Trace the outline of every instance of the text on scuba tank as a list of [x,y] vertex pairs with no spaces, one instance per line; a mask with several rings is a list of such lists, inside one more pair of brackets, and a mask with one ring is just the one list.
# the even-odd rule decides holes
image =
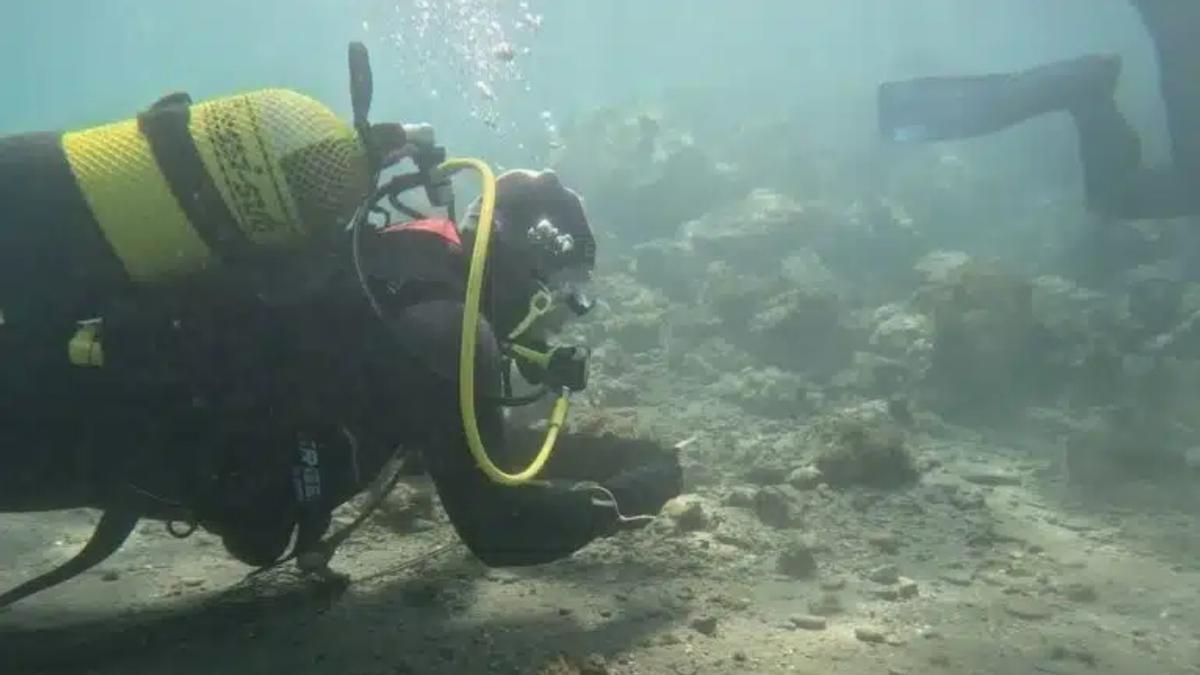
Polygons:
[[[232,207],[246,232],[250,234],[268,234],[288,229],[288,223],[279,216],[286,212],[283,194],[273,167],[267,159],[262,139],[240,127],[232,115],[214,114],[210,135],[222,176],[233,202]],[[244,115],[252,119],[256,115],[247,102]]]

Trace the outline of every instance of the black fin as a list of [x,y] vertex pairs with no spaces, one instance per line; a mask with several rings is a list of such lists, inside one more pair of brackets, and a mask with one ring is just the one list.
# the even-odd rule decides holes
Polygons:
[[23,583],[0,595],[0,609],[49,588],[53,587],[72,579],[107,559],[123,545],[133,531],[140,517],[137,512],[120,509],[111,509],[104,512],[91,537],[82,550],[73,557],[55,569]]

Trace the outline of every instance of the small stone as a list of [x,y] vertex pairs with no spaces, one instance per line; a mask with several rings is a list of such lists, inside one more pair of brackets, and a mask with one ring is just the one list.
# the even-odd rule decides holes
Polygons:
[[672,632],[668,632],[661,635],[658,640],[659,645],[670,646],[681,644],[681,640],[678,635]]
[[755,511],[762,523],[769,526],[781,529],[797,527],[800,523],[801,518],[800,509],[793,496],[794,488],[786,487],[769,487],[761,489],[756,493],[754,504]]
[[1077,649],[1061,644],[1057,644],[1050,647],[1048,654],[1049,659],[1057,661],[1068,660],[1076,660],[1090,667],[1095,667],[1097,660],[1095,654],[1086,649]]
[[894,601],[899,599],[899,593],[898,588],[889,586],[875,588],[870,591],[872,596],[882,600]]
[[874,547],[886,553],[898,553],[900,546],[900,541],[895,535],[888,533],[875,533],[868,536],[867,540]]
[[883,644],[886,640],[886,636],[884,632],[874,627],[856,627],[854,632],[856,639],[863,642],[875,644]]
[[968,572],[955,570],[951,570],[943,573],[938,577],[942,580],[952,585],[965,587],[971,585],[973,581],[973,575]]
[[1015,617],[1030,620],[1039,620],[1049,618],[1053,613],[1051,608],[1047,605],[1039,601],[1029,598],[1014,598],[1007,601],[1004,606],[1006,612]]
[[820,588],[825,591],[836,591],[844,589],[846,585],[846,581],[843,577],[835,576],[823,579],[820,583]]
[[805,578],[813,576],[817,570],[817,563],[811,547],[806,541],[791,542],[780,554],[777,563],[777,568],[779,572],[793,578]]
[[712,616],[704,616],[694,619],[690,624],[691,628],[704,635],[711,637],[716,634],[718,621],[716,617]]
[[119,579],[119,573],[115,570],[105,570],[101,575],[101,581],[111,582]]
[[816,488],[821,482],[823,477],[819,469],[814,466],[809,465],[796,468],[787,476],[787,483],[798,489],[807,490]]
[[591,654],[580,664],[579,671],[579,675],[610,675],[606,660],[602,655],[596,654]]
[[694,495],[682,495],[671,500],[664,505],[661,513],[674,522],[677,529],[682,532],[689,532],[707,529],[710,523],[710,518],[706,511],[700,498]]
[[745,663],[748,659],[747,655],[742,651],[736,651],[733,655],[734,662]]
[[986,505],[986,500],[984,495],[976,489],[963,489],[950,493],[949,497],[949,501],[956,507],[963,510],[975,510],[984,508]]
[[1086,603],[1095,602],[1098,598],[1098,593],[1093,585],[1083,582],[1071,582],[1062,587],[1061,592],[1064,597],[1072,601]]
[[868,572],[867,577],[870,580],[877,583],[890,585],[896,583],[899,579],[899,571],[897,566],[893,564],[886,564],[875,568]]
[[756,490],[748,487],[735,487],[725,497],[722,502],[724,505],[735,507],[753,507],[755,503]]
[[900,599],[910,599],[919,595],[919,587],[916,581],[903,577],[899,577],[897,591]]
[[841,613],[844,609],[843,605],[839,596],[835,593],[827,592],[809,603],[809,611],[813,614],[821,616],[830,616]]
[[1013,486],[1020,485],[1022,479],[1019,475],[998,471],[985,470],[966,473],[962,476],[964,480],[978,485],[991,486]]
[[181,584],[186,587],[197,587],[201,586],[205,584],[205,579],[197,577],[186,577],[181,580]]
[[828,623],[827,617],[813,615],[793,615],[789,620],[792,626],[799,629],[815,631],[826,630]]
[[788,470],[783,466],[772,464],[755,465],[744,472],[743,476],[747,482],[758,485],[763,486],[777,485],[785,482],[788,476]]

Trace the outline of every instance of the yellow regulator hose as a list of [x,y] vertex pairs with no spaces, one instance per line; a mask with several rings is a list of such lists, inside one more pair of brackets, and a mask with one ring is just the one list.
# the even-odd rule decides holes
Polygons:
[[479,175],[482,185],[481,206],[474,245],[471,256],[463,315],[459,365],[459,398],[463,427],[472,456],[485,475],[495,483],[508,486],[517,486],[534,481],[550,457],[567,414],[569,405],[566,392],[561,393],[552,411],[543,443],[537,455],[528,467],[516,473],[507,473],[496,466],[487,453],[479,430],[475,404],[475,371],[477,339],[481,309],[483,283],[495,210],[496,194],[496,179],[490,167],[482,161],[474,158],[451,158],[437,167],[436,173],[447,178],[460,171],[470,169]]

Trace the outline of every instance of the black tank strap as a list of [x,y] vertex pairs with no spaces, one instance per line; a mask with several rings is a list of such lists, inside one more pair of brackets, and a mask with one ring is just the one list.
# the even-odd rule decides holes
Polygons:
[[191,97],[184,93],[175,93],[164,97],[138,116],[139,129],[148,139],[157,163],[178,202],[197,233],[220,261],[230,263],[245,258],[250,249],[250,242],[240,228],[204,165],[189,130]]

